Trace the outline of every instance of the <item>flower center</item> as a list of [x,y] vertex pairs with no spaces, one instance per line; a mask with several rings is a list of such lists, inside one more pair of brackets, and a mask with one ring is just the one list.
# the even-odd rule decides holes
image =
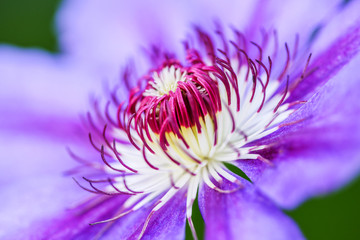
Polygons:
[[[241,185],[237,177],[227,170],[224,164],[246,159],[259,159],[268,163],[270,162],[253,151],[263,150],[266,146],[259,146],[246,147],[246,144],[276,131],[279,123],[289,116],[293,111],[288,109],[290,104],[281,105],[288,95],[287,89],[276,93],[280,85],[277,79],[270,81],[269,70],[262,64],[263,70],[259,69],[255,70],[248,66],[235,67],[240,63],[234,59],[233,63],[224,61],[220,62],[220,66],[208,66],[204,64],[196,64],[185,68],[172,66],[163,68],[159,74],[154,73],[154,80],[149,82],[145,90],[138,90],[138,94],[132,94],[129,100],[129,104],[123,112],[124,116],[124,127],[122,133],[126,133],[134,148],[124,144],[116,146],[115,155],[121,152],[122,162],[116,164],[116,168],[123,171],[132,170],[126,177],[127,185],[119,179],[115,180],[116,189],[126,192],[147,194],[146,199],[133,204],[133,198],[129,198],[127,206],[136,209],[142,206],[152,199],[166,192],[154,209],[159,208],[180,189],[187,186],[187,217],[191,225],[192,204],[196,197],[199,184],[203,182],[213,189],[222,193],[227,193],[237,190]],[[225,179],[239,186],[231,190],[223,190],[216,185]],[[121,134],[115,135],[117,139],[121,139]]]
[[[116,122],[109,117],[107,104],[106,118],[113,124],[106,125],[97,142],[102,142],[101,148],[97,147],[94,139],[90,136],[91,143],[100,153],[105,166],[101,167],[107,176],[105,180],[85,180],[89,182],[93,192],[109,194],[124,194],[129,196],[122,208],[123,212],[115,217],[96,223],[101,223],[113,221],[158,199],[145,223],[141,236],[144,232],[151,216],[179,191],[187,191],[187,208],[186,215],[193,233],[195,232],[191,219],[193,203],[196,197],[199,184],[203,183],[220,193],[228,193],[237,190],[241,185],[237,176],[228,170],[224,163],[235,164],[239,161],[255,159],[272,164],[258,152],[270,146],[253,144],[249,144],[272,133],[281,127],[280,123],[296,110],[291,107],[298,103],[285,103],[290,94],[288,81],[283,81],[291,61],[289,50],[286,45],[287,59],[284,68],[274,77],[271,58],[266,62],[262,62],[262,50],[257,44],[260,54],[259,59],[252,60],[246,52],[234,43],[233,53],[219,50],[223,58],[216,57],[215,51],[211,49],[210,37],[205,37],[204,44],[208,54],[204,61],[196,49],[187,49],[188,64],[184,66],[174,59],[166,59],[161,68],[153,72],[152,77],[148,78],[144,88],[141,83],[131,91],[128,101],[119,104],[117,100],[112,100],[117,107]],[[223,179],[232,182],[235,186],[233,190],[225,190],[218,187]],[[94,185],[103,183],[102,188]]]

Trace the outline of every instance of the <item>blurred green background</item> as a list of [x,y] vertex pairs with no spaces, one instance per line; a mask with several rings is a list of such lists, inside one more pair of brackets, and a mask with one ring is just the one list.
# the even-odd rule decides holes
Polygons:
[[[360,179],[357,180],[335,193],[325,196],[312,199],[306,202],[297,209],[286,213],[294,218],[308,239],[325,239],[329,240],[336,239],[360,239]],[[61,0],[0,0],[0,44],[12,44],[24,47],[36,47],[45,49],[52,52],[56,52],[58,48],[54,27],[53,18],[57,8]],[[195,216],[195,221],[202,218],[199,216]],[[201,223],[195,224],[201,227]]]

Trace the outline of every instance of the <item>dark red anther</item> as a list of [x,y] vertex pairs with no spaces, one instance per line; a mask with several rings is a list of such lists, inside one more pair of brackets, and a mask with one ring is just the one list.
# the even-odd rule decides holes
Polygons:
[[140,150],[141,148],[134,142],[131,132],[131,123],[135,116],[135,112],[134,114],[132,114],[128,120],[127,129],[126,127],[126,132],[128,136],[129,140],[136,149]]
[[285,46],[287,57],[286,61],[285,66],[283,69],[283,70],[277,79],[279,80],[277,81],[281,81],[285,75],[290,65],[291,60],[290,57],[290,53],[287,43],[285,43]]
[[90,142],[94,149],[98,151],[99,152],[101,152],[101,150],[94,144],[91,133],[89,133],[89,136],[88,134]]
[[314,69],[308,72],[307,69],[309,65],[311,58],[312,54],[311,53],[308,57],[307,61],[304,68],[303,69],[303,70],[300,77],[299,76],[296,80],[295,79],[292,83],[289,89],[290,92],[292,92],[306,76],[310,75],[314,70]]
[[122,191],[120,190],[116,187],[111,179],[112,178],[108,178],[108,182],[114,189],[116,191],[121,194],[130,195],[136,195],[135,193],[131,193]]
[[195,27],[195,31],[197,32],[198,36],[199,39],[201,43],[202,43],[206,50],[206,52],[208,56],[212,61],[214,64],[215,58],[215,50],[213,42],[210,36],[199,27]]
[[107,166],[111,169],[118,172],[124,172],[126,171],[122,170],[112,167],[108,161],[106,160],[104,152],[104,146],[101,146],[101,158],[102,160],[105,164]]
[[139,172],[137,170],[130,167],[124,163],[120,157],[121,156],[119,152],[117,151],[116,146],[116,142],[114,139],[113,143],[113,147],[112,149],[114,153],[116,158],[122,166],[123,166],[130,171],[134,173],[135,173]]
[[145,161],[148,165],[149,167],[155,170],[159,170],[159,168],[154,166],[154,165],[150,163],[146,155],[146,149],[144,146],[142,151],[143,157]]
[[92,128],[97,134],[101,135],[101,131],[99,129],[95,124],[90,113],[91,112],[87,112],[87,118],[89,125],[90,123],[90,128]]
[[235,124],[235,119],[229,106],[230,105],[224,104],[230,116],[232,123],[232,128],[231,132],[234,132],[235,131],[236,123]]
[[242,135],[244,138],[246,142],[248,139],[247,133],[246,135],[245,132],[240,129],[236,129],[238,130],[238,134]]
[[237,43],[234,42],[234,43],[233,44],[232,41],[229,42],[231,43],[234,45],[234,44],[238,46],[246,51],[247,51],[247,42],[246,38],[243,33],[242,33],[235,29],[233,29],[233,30],[235,34],[237,39]]
[[257,82],[257,73],[255,65],[252,61],[252,60],[249,59],[249,67],[252,73],[253,86],[252,89],[252,95],[249,102],[251,103],[253,100],[255,95]]
[[84,190],[90,192],[91,193],[100,194],[100,192],[89,189],[83,186],[73,177],[73,179],[78,186]]
[[252,41],[250,43],[254,45],[258,50],[259,51],[259,55],[257,61],[258,59],[261,63],[263,57],[262,48],[256,43]]
[[176,186],[172,175],[170,172],[169,176],[171,183],[171,184],[174,189],[180,189],[180,188]]
[[[235,48],[240,55],[241,56],[242,54],[245,58],[245,61],[244,61],[247,65],[247,71],[245,79],[245,83],[248,80],[250,72],[250,65],[249,67],[250,57],[249,59],[247,52],[242,49],[241,49],[237,46],[235,42],[231,41],[230,42]],[[240,56],[239,59],[241,58]]]
[[298,50],[299,44],[299,34],[296,34],[295,38],[295,42],[293,51],[292,60],[294,60],[296,58]]
[[[259,61],[260,60],[255,60],[259,65],[260,66],[263,68],[266,74],[266,81],[264,85],[263,91],[265,91],[266,88],[269,82],[270,78],[270,72],[266,67],[263,62]],[[271,68],[271,65],[270,66]]]
[[263,96],[262,101],[257,111],[259,113],[261,110],[265,102],[266,96],[266,91],[265,86],[261,80],[262,79],[258,77],[258,81],[259,81],[261,85],[263,90],[262,89]]
[[130,192],[136,194],[144,193],[144,191],[135,191],[129,188],[129,186],[127,184],[125,177],[125,175],[122,176],[123,180],[123,183],[125,188]]
[[107,180],[100,180],[96,181],[88,179],[84,177],[83,178],[84,180],[88,182],[91,187],[92,188],[97,192],[101,194],[108,195],[118,195],[121,193],[115,192],[107,192],[100,189],[96,187],[95,187],[94,183],[100,183],[107,182]]
[[275,113],[281,105],[285,99],[286,96],[288,92],[289,80],[289,75],[287,78],[286,86],[283,94],[282,97],[275,108],[273,112]]
[[143,121],[141,120],[140,119],[138,127],[139,129],[138,133],[145,147],[153,154],[155,154],[155,153],[152,148],[148,145],[147,141],[144,136],[144,129],[145,127],[143,125]]
[[[268,57],[269,65],[268,73],[270,77],[271,76],[272,70],[272,61],[270,57]],[[268,81],[265,85],[265,89],[267,87],[268,83]]]
[[112,102],[108,101],[105,108],[105,114],[107,121],[111,123],[114,127],[118,127],[118,126],[114,120],[110,117],[109,111],[110,103]]

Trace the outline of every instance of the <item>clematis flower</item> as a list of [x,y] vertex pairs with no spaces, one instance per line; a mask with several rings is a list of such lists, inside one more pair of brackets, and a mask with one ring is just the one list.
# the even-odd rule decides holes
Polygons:
[[[2,128],[1,195],[1,224],[4,229],[0,236],[13,239],[184,239],[186,221],[196,239],[196,229],[192,221],[192,210],[196,197],[205,223],[205,239],[304,239],[303,235],[294,222],[280,210],[291,209],[310,197],[330,192],[344,185],[359,173],[360,165],[360,128],[359,79],[358,72],[360,39],[359,2],[320,1],[316,3],[289,1],[283,4],[279,1],[228,3],[220,5],[213,3],[161,3],[162,8],[144,3],[121,3],[115,0],[108,5],[95,1],[68,1],[63,5],[58,20],[63,53],[55,56],[35,50],[22,50],[4,46],[0,50],[0,72],[4,85],[1,89],[2,105]],[[145,45],[153,45],[123,68],[118,67],[126,54],[138,46],[137,39],[145,39]],[[101,97],[93,96],[90,106],[85,105],[86,96],[102,82],[109,82]],[[205,20],[211,21],[215,14],[219,19],[213,30]],[[198,23],[195,27],[189,27],[190,22]],[[142,13],[133,17],[135,10]],[[150,63],[143,62],[147,55]],[[85,113],[79,120],[78,113]],[[115,75],[122,70],[120,77]]]

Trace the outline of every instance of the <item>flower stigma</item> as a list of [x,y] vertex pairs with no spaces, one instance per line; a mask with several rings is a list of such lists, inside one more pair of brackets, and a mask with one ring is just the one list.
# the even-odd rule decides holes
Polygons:
[[[297,43],[294,48],[295,55],[291,56],[288,45],[285,44],[285,61],[274,63],[278,50],[277,46],[271,48],[266,42],[260,45],[246,40],[243,35],[235,31],[236,40],[227,42],[223,40],[224,48],[216,50],[215,43],[211,35],[200,29],[196,29],[200,47],[190,46],[190,42],[185,44],[186,60],[185,65],[175,57],[168,54],[158,54],[156,59],[161,59],[161,63],[155,66],[149,73],[138,79],[137,85],[129,88],[129,98],[121,101],[115,94],[111,94],[111,100],[106,104],[105,114],[101,114],[97,103],[95,108],[97,120],[88,114],[88,124],[92,130],[89,136],[91,144],[100,154],[102,160],[99,165],[82,160],[87,165],[103,173],[94,180],[83,178],[89,185],[89,189],[76,181],[81,187],[91,192],[106,195],[125,195],[126,199],[120,210],[114,217],[93,223],[110,223],[130,213],[150,204],[152,208],[137,239],[142,238],[153,214],[160,209],[180,191],[186,191],[186,217],[195,240],[196,234],[192,219],[192,207],[200,186],[204,184],[218,192],[226,194],[243,188],[239,176],[230,171],[224,164],[231,164],[236,166],[236,162],[257,159],[271,166],[271,161],[262,156],[261,151],[271,147],[267,145],[259,145],[254,142],[274,132],[282,127],[281,123],[293,113],[301,102],[287,102],[291,92],[304,77],[310,57],[298,79],[289,84],[288,73],[295,58]],[[234,189],[223,189],[218,187],[223,180],[233,183]],[[264,59],[264,54],[269,49],[274,51]],[[275,33],[270,39],[277,42]],[[220,39],[226,39],[224,34],[220,33]],[[98,127],[101,123],[102,132]]]

